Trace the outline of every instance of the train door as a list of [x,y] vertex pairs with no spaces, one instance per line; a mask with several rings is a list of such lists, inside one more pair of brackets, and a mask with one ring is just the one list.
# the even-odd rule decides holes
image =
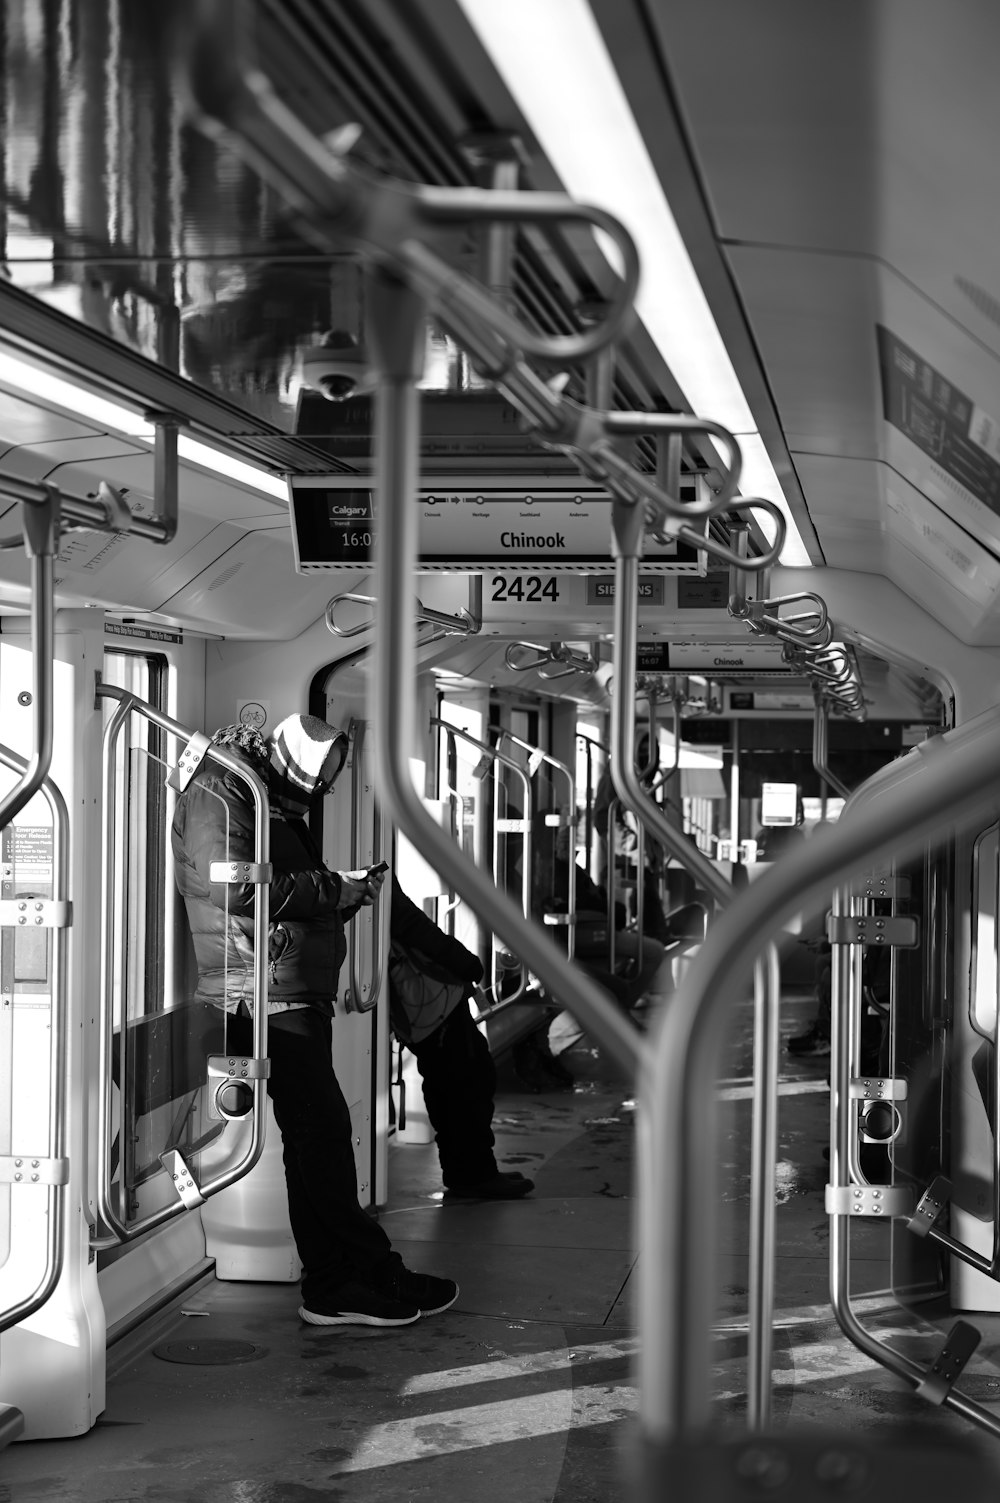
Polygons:
[[[29,1181],[54,1167],[50,1127],[53,1091],[65,1091],[67,1161],[58,1252],[60,1272],[53,1291],[41,1307],[0,1335],[0,1400],[22,1411],[25,1438],[82,1434],[91,1427],[104,1406],[105,1312],[90,1244],[96,1222],[92,1170],[96,1129],[90,1083],[95,1074],[93,1027],[100,913],[97,856],[101,842],[98,800],[100,753],[99,719],[93,713],[93,685],[104,647],[100,620],[83,611],[59,615],[54,638],[52,783],[59,791],[70,821],[70,869],[71,921],[60,932],[66,951],[62,1081],[49,1077],[54,987],[59,978],[53,963],[55,928],[42,924],[20,934],[5,911],[0,943],[0,1161],[4,1169],[0,1198],[0,1307],[8,1312],[33,1291],[47,1255],[49,1187]],[[3,831],[3,899],[52,892],[55,850],[52,807],[39,792]],[[26,617],[5,620],[0,646],[0,718],[5,746],[26,761],[33,753],[33,664]],[[17,781],[13,771],[1,767],[0,785],[6,793]]]

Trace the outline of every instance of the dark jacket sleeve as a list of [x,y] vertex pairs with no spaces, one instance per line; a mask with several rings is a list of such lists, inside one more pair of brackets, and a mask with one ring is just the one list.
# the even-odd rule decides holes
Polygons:
[[[238,777],[228,774],[195,780],[179,802],[175,824],[175,851],[186,866],[196,872],[199,886],[213,905],[247,917],[254,912],[256,887],[253,883],[219,883],[209,880],[212,862],[253,862],[254,853],[254,808],[246,785]],[[270,921],[307,919],[332,913],[340,907],[341,885],[339,875],[310,864],[310,853],[302,847],[302,868],[273,872],[269,888],[269,913]],[[272,836],[277,834],[272,820]]]
[[474,984],[482,980],[483,970],[480,960],[456,939],[444,933],[407,897],[393,876],[390,924],[391,939],[409,949],[416,948],[460,980]]

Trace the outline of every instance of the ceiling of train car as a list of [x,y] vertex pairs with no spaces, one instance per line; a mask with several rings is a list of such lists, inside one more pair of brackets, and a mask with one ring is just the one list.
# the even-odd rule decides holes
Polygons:
[[[0,10],[6,149],[2,187],[5,239],[0,305],[5,328],[17,328],[21,289],[51,309],[156,362],[169,363],[173,318],[180,314],[178,368],[189,381],[222,397],[243,414],[217,412],[220,433],[273,440],[273,463],[307,471],[318,468],[308,446],[276,442],[294,429],[298,391],[297,352],[335,326],[357,333],[361,315],[357,269],[349,252],[333,265],[300,237],[283,203],[245,166],[187,122],[173,71],[170,7],[121,6],[116,0],[68,0],[58,7],[7,0]],[[380,4],[262,0],[252,7],[255,46],[279,92],[319,137],[350,120],[363,128],[354,155],[375,169],[411,181],[462,187],[482,180],[477,134],[494,124],[449,56],[402,34],[402,18]],[[600,297],[611,276],[599,253],[561,238],[544,245],[531,234],[519,237],[513,285],[518,303],[544,332],[565,332],[578,325],[577,307]],[[620,405],[661,408],[677,397],[661,357],[641,341],[623,350],[616,375]],[[450,250],[468,260],[472,246],[458,235]]]
[[[1000,643],[1000,578],[989,531],[991,470],[977,493],[961,486],[953,457],[930,456],[917,416],[886,422],[882,402],[911,402],[903,365],[909,347],[988,413],[995,412],[996,311],[986,256],[997,211],[985,161],[959,152],[961,140],[988,141],[990,91],[958,99],[958,41],[940,14],[932,27],[949,60],[951,123],[942,142],[918,119],[920,100],[943,86],[901,21],[903,0],[820,20],[790,0],[745,7],[736,0],[590,0],[812,562],[886,574],[966,642]],[[359,271],[351,257],[321,259],[299,236],[285,207],[253,172],[188,123],[171,68],[171,7],[122,6],[117,0],[5,1],[0,5],[5,151],[1,191],[5,240],[0,321],[12,338],[63,349],[79,365],[89,356],[107,383],[174,410],[274,472],[321,473],[339,465],[323,435],[295,433],[299,350],[333,328],[360,329]],[[276,90],[316,134],[358,121],[362,161],[405,179],[456,186],[483,180],[484,135],[515,132],[524,187],[561,187],[555,168],[455,0],[255,0],[256,45]],[[596,245],[519,233],[512,287],[519,307],[544,332],[567,332],[612,280]],[[615,401],[620,407],[675,409],[685,400],[669,359],[640,323],[616,356]],[[191,580],[164,599],[194,613],[207,598],[198,585],[218,572],[210,540]],[[947,223],[962,215],[962,254],[950,265]],[[461,265],[472,265],[473,242],[457,234],[448,248]],[[921,211],[921,191],[942,184],[942,214]]]
[[[786,0],[678,0],[669,7],[596,2],[596,7],[631,92],[643,90],[652,51],[669,74],[715,229],[759,350],[791,456],[829,566],[885,574],[965,643],[1000,643],[1000,290],[996,262],[1000,209],[993,185],[1000,110],[993,73],[1000,39],[1000,10],[974,1],[945,7],[923,0],[818,8]],[[627,24],[641,10],[645,52]]]

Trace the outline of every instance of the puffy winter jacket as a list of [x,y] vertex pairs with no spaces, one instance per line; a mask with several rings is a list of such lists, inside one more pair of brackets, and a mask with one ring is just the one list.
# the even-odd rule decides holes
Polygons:
[[[196,1000],[218,1003],[234,1012],[241,1002],[253,1006],[253,921],[256,889],[254,884],[219,884],[208,880],[211,862],[253,860],[254,809],[247,784],[215,763],[206,762],[178,801],[172,831],[176,881],[185,902],[199,973]],[[272,804],[269,831],[273,873],[269,888],[269,1013],[308,1003],[330,1016],[346,948],[344,921],[356,912],[356,905],[341,907],[341,876],[326,869],[303,820],[287,818]],[[274,786],[279,777],[229,749]]]

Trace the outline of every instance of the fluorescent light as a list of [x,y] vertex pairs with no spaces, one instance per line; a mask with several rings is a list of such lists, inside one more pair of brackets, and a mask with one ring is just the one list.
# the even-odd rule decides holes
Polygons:
[[[149,444],[155,443],[156,429],[144,412],[128,408],[100,396],[73,382],[57,376],[31,363],[0,351],[0,383],[11,388],[15,396],[32,398],[106,430]],[[287,481],[209,445],[193,439],[182,432],[178,437],[178,453],[180,458],[288,503]]]
[[743,493],[772,499],[785,514],[789,532],[781,562],[810,563],[746,400],[608,52],[586,0],[458,0],[568,192],[574,198],[599,205],[619,218],[635,238],[643,268],[635,309],[678,382],[693,412],[721,423],[737,436],[744,451]]
[[13,395],[35,397],[44,403],[63,409],[71,415],[94,422],[125,436],[146,439],[152,438],[155,431],[144,413],[130,410],[90,392],[74,383],[56,376],[34,365],[0,352],[0,381],[14,389]]
[[201,442],[193,440],[181,433],[178,438],[178,453],[180,457],[243,484],[271,495],[287,503],[288,497],[288,487],[286,479],[276,477],[256,467]]

